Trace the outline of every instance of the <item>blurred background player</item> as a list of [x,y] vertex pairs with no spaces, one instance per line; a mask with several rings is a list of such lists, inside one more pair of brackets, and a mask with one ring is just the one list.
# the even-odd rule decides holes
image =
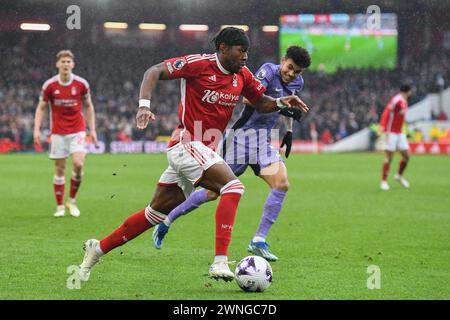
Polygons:
[[392,97],[382,114],[380,124],[382,131],[385,136],[385,150],[386,156],[383,164],[382,179],[380,186],[381,190],[389,190],[389,185],[387,181],[391,163],[393,158],[394,152],[398,150],[402,156],[397,173],[394,178],[405,188],[409,188],[411,184],[402,176],[405,170],[409,160],[409,145],[407,139],[406,134],[402,131],[406,113],[408,109],[408,99],[412,93],[412,88],[408,85],[401,85],[399,93]]
[[[280,113],[286,116],[285,120],[287,132],[282,141],[281,147],[286,146],[286,159],[289,155],[292,143],[292,132],[293,118],[300,120],[301,114],[298,109],[285,109],[277,113],[259,113],[248,101],[241,115],[232,128],[236,134],[234,137],[229,135],[224,143],[224,158],[236,176],[243,174],[248,166],[252,168],[254,173],[267,183],[271,190],[266,200],[260,224],[253,238],[248,246],[249,251],[270,261],[278,260],[277,256],[269,252],[269,245],[266,240],[267,235],[271,227],[276,220],[281,210],[289,186],[286,167],[278,152],[270,145],[270,133],[278,121]],[[263,64],[255,75],[262,83],[266,89],[265,94],[275,98],[287,95],[296,95],[302,90],[304,83],[302,72],[311,65],[311,59],[307,50],[298,46],[290,46],[279,65],[268,63]],[[163,240],[169,229],[170,224],[183,215],[197,208],[202,204],[217,198],[218,194],[208,190],[200,189],[192,194],[185,202],[170,212],[163,222],[156,227],[153,233],[154,244],[157,249],[161,248]],[[245,139],[247,130],[260,130],[265,136],[260,135],[253,141]],[[290,114],[286,111],[298,111],[300,114]],[[258,141],[259,141],[267,146],[259,146]],[[263,150],[267,150],[267,154],[261,154]],[[227,148],[231,142],[233,148]]]
[[80,277],[82,281],[88,281],[92,267],[99,261],[101,256],[133,239],[148,229],[162,222],[172,210],[186,200],[198,184],[221,195],[216,214],[216,236],[214,261],[209,270],[209,277],[230,281],[235,277],[228,265],[228,250],[236,212],[244,187],[221,157],[210,147],[214,142],[208,134],[213,132],[222,134],[241,95],[245,96],[260,112],[274,112],[292,105],[299,107],[307,112],[308,108],[297,96],[292,95],[276,99],[264,95],[265,88],[253,75],[245,65],[248,55],[249,39],[243,30],[237,28],[229,27],[221,30],[214,38],[216,54],[189,55],[166,60],[148,69],[141,84],[139,108],[136,118],[138,129],[145,129],[150,120],[155,121],[155,116],[150,110],[152,94],[158,80],[168,80],[181,78],[181,99],[179,107],[179,124],[173,133],[168,146],[167,155],[169,165],[160,178],[151,203],[144,209],[128,217],[122,225],[102,240],[90,239],[85,242],[85,255],[80,268]]
[[95,124],[95,111],[90,95],[89,83],[83,78],[72,73],[75,64],[73,53],[69,50],[63,50],[56,53],[56,66],[58,74],[49,79],[44,83],[38,105],[35,112],[34,129],[34,142],[39,145],[41,141],[41,126],[45,110],[50,104],[51,122],[51,136],[50,159],[55,160],[54,190],[57,206],[54,217],[61,217],[65,215],[64,198],[66,159],[72,154],[73,166],[70,188],[70,195],[66,205],[72,216],[77,217],[81,214],[76,204],[76,195],[80,186],[83,174],[83,167],[86,153],[85,146],[85,121],[82,108],[85,107],[86,117],[93,143],[97,144],[97,138]]

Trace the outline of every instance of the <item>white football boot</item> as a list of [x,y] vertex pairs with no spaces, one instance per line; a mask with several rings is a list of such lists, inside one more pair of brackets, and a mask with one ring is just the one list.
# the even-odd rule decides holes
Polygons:
[[89,280],[90,274],[92,269],[99,261],[102,255],[102,254],[98,253],[96,249],[99,245],[99,241],[95,239],[90,239],[85,242],[83,248],[85,251],[85,253],[83,261],[80,265],[79,275],[81,281],[86,282]]
[[222,279],[227,282],[233,280],[234,278],[234,274],[230,269],[228,265],[229,262],[225,261],[217,261],[219,262],[215,262],[210,266],[209,273],[209,277],[214,279],[217,280]]
[[74,200],[69,200],[66,202],[66,206],[69,210],[70,214],[74,217],[79,217],[80,215],[80,211],[77,206]]
[[383,190],[386,191],[390,189],[389,185],[388,185],[387,181],[381,181],[380,187],[382,191]]
[[394,177],[394,179],[400,183],[404,188],[409,188],[410,186],[409,182],[402,176],[398,174],[397,173]]
[[65,209],[64,205],[60,205],[62,206],[57,206],[56,212],[54,213],[54,217],[63,217],[65,214]]

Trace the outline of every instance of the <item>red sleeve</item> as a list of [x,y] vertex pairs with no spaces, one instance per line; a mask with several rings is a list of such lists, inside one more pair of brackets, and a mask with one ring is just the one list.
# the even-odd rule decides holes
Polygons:
[[402,109],[406,109],[408,108],[408,104],[407,101],[402,100],[400,103],[401,110]]
[[243,71],[244,79],[244,87],[242,93],[242,95],[246,98],[252,103],[254,103],[262,97],[266,89],[260,81],[254,77],[254,76],[251,72],[247,67],[245,67],[241,70]]
[[51,96],[51,94],[50,85],[48,85],[44,84],[41,91],[40,100],[47,102],[50,100]]
[[185,56],[168,59],[163,62],[169,74],[169,79],[183,78],[196,77],[199,73],[204,67],[207,60],[195,59],[196,56],[200,57],[201,59],[201,55],[189,55],[191,56]]
[[381,125],[382,129],[386,129],[387,124],[390,112],[391,112],[391,110],[388,105],[384,110],[381,116],[380,123],[380,127]]

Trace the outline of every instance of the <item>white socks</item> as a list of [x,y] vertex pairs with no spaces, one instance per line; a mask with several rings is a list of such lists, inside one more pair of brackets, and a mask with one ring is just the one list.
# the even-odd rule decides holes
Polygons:
[[259,236],[255,236],[252,241],[255,242],[265,242],[265,238]]
[[166,217],[163,221],[164,224],[169,227],[171,223],[171,222],[168,217],[167,215]]
[[104,254],[101,249],[100,246],[100,242],[98,242],[98,243],[95,250],[96,250],[96,253],[102,255]]
[[214,261],[214,263],[219,262],[226,262],[228,261],[228,257],[226,256],[215,256]]

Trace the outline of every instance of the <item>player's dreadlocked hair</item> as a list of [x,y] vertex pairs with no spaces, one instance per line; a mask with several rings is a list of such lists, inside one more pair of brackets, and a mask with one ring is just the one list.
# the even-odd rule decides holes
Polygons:
[[219,31],[214,37],[211,42],[213,42],[217,51],[219,51],[220,43],[224,43],[228,45],[242,45],[248,47],[250,42],[248,37],[243,30],[238,28],[232,27],[226,27]]
[[291,58],[295,64],[302,68],[308,68],[311,64],[311,58],[308,51],[304,48],[299,46],[291,46],[287,49],[285,57],[286,59]]

